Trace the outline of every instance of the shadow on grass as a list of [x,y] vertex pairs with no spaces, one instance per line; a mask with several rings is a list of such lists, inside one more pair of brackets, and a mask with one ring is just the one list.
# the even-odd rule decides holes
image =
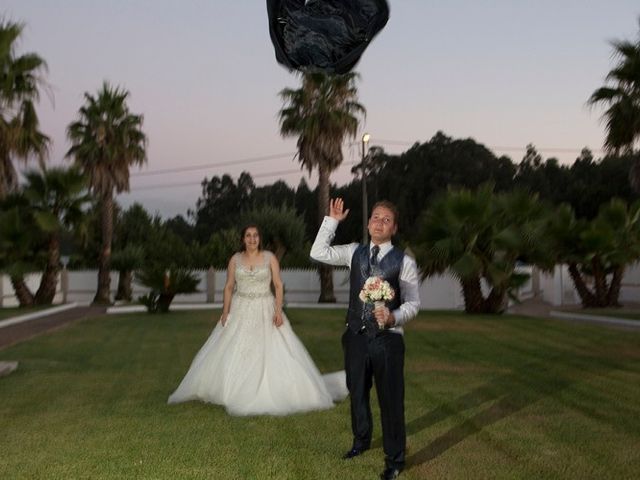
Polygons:
[[[414,435],[452,416],[458,416],[461,412],[481,406],[489,402],[494,403],[451,429],[411,455],[407,459],[407,468],[413,468],[434,459],[472,435],[477,434],[485,428],[512,415],[544,398],[554,397],[573,384],[586,378],[619,367],[599,358],[575,355],[569,358],[566,353],[553,358],[549,358],[544,361],[531,362],[521,366],[514,372],[500,376],[458,398],[451,402],[444,403],[424,415],[409,422],[406,427],[407,435]],[[377,438],[371,447],[378,448],[382,446],[382,438]]]

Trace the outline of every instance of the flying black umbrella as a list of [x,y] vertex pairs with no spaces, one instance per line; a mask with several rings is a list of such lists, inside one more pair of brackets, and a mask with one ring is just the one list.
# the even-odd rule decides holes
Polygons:
[[353,68],[372,39],[387,23],[389,16],[389,7],[386,0],[267,0],[270,34],[274,46],[277,61],[290,69],[313,72],[318,71],[331,74],[345,74]]

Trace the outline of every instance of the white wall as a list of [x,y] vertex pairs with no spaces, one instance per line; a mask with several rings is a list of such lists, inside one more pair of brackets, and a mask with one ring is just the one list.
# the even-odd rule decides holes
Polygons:
[[620,298],[621,303],[630,302],[640,302],[640,263],[634,264],[626,270],[621,287]]
[[[13,287],[9,276],[0,274],[0,306],[5,307],[15,307],[20,304],[15,296]],[[35,294],[39,286],[41,277],[41,273],[35,273],[33,274],[29,274],[25,276],[25,282],[30,291]],[[54,303],[62,303],[62,293],[60,289],[60,276],[58,279],[56,294],[54,298]]]
[[[422,284],[419,291],[423,309],[462,309],[464,304],[460,286],[457,280],[449,274],[428,277]],[[539,288],[542,299],[555,306],[579,304],[580,300],[574,287],[566,266],[557,265],[551,274],[539,273]],[[320,285],[318,274],[312,269],[302,270],[282,270],[282,276],[285,286],[285,301],[289,303],[316,303],[319,295]],[[88,304],[93,300],[97,285],[97,271],[70,271],[69,276],[69,289],[66,301]],[[622,303],[629,302],[640,302],[640,264],[635,264],[627,269],[622,283],[620,299]],[[333,274],[335,296],[338,303],[348,303],[348,284],[349,274],[347,269],[335,269]],[[204,303],[207,299],[207,271],[199,271],[199,293],[175,296],[175,303]],[[8,276],[0,274],[0,305],[7,307],[18,305]],[[226,278],[226,271],[214,271],[214,302],[222,302],[222,292]],[[530,280],[519,290],[519,298],[524,299],[534,296],[533,286],[534,282]],[[36,292],[40,279],[40,274],[27,275],[27,283],[32,292]],[[134,282],[133,287],[134,300],[148,292],[146,288]],[[117,290],[118,273],[114,271],[111,276],[112,298]],[[62,294],[59,281],[55,303],[62,303]],[[519,270],[531,272],[531,266],[522,266]]]

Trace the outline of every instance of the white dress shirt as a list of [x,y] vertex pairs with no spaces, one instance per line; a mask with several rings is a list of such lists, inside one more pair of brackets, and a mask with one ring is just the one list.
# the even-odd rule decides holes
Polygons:
[[[310,256],[313,260],[331,265],[351,267],[352,256],[360,244],[356,243],[341,245],[331,246],[339,221],[329,216],[325,216],[311,249]],[[402,325],[417,315],[420,307],[419,288],[419,280],[416,262],[410,257],[404,254],[404,256],[399,278],[401,294],[401,303],[398,309],[392,312],[395,319],[395,326],[388,331],[403,334]],[[394,247],[390,241],[379,245],[378,262]]]

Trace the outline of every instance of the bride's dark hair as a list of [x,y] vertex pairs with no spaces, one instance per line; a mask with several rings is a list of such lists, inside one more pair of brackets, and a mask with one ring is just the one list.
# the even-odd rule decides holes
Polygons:
[[246,250],[246,247],[244,241],[244,237],[248,229],[255,228],[258,234],[259,238],[258,250],[262,250],[262,236],[260,228],[257,224],[253,223],[249,223],[244,226],[241,231],[240,238],[240,247],[239,251],[242,252]]

